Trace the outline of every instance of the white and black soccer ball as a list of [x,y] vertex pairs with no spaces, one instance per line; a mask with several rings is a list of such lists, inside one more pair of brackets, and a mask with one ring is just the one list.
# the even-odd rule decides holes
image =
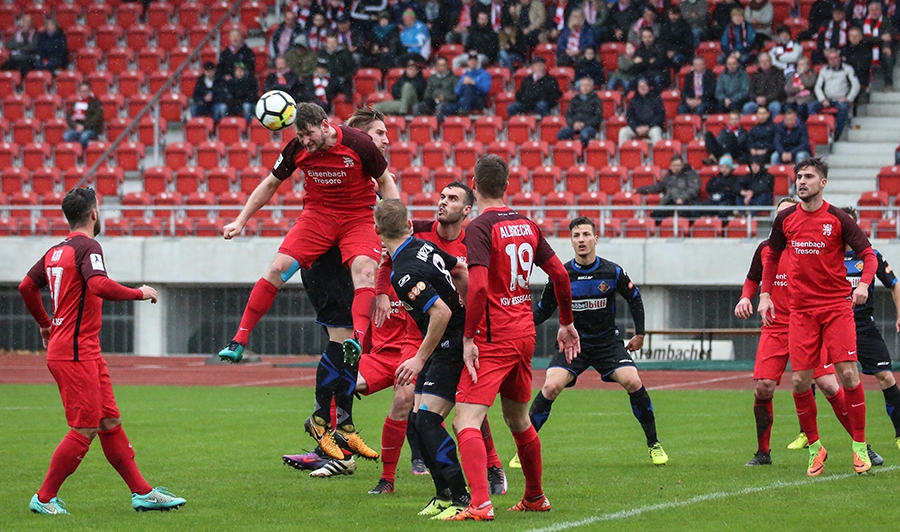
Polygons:
[[278,131],[293,124],[296,118],[296,105],[294,100],[290,94],[280,90],[272,90],[262,95],[256,105],[256,117],[263,126],[272,131]]

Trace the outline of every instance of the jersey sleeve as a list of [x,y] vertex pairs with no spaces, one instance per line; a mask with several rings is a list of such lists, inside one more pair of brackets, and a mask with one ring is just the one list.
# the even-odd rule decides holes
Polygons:
[[863,231],[858,225],[848,214],[833,206],[829,206],[829,212],[837,217],[841,225],[841,233],[844,244],[849,246],[864,261],[864,267],[860,281],[870,286],[874,279],[878,268],[878,263],[870,242]]
[[343,144],[357,153],[361,161],[363,169],[368,176],[376,179],[382,175],[388,167],[387,162],[382,154],[368,135],[356,129],[345,126],[338,126],[343,128]]
[[876,271],[876,276],[886,288],[892,288],[897,283],[897,279],[892,270],[892,269],[884,257],[876,250],[875,252],[878,263],[878,267]]
[[481,223],[481,219],[475,219],[466,229],[466,233],[464,242],[467,249],[468,264],[470,268],[473,266],[483,266],[490,269],[491,245],[492,242],[490,230],[484,226],[487,224]]
[[444,263],[444,266],[447,272],[451,270],[456,266],[459,261],[457,258],[441,249],[436,247],[434,251],[434,255],[440,256]]
[[27,275],[37,286],[42,288],[48,284],[46,276],[46,271],[44,265],[44,257],[41,257],[31,268],[28,272]]
[[[395,272],[392,278],[392,285],[399,299],[407,304],[411,307],[425,314],[439,298],[438,293],[428,280],[420,272],[406,271]],[[407,275],[408,278],[401,287],[399,280],[406,278]]]
[[645,314],[642,300],[639,289],[633,282],[623,268],[617,266],[617,291],[627,301],[635,326],[635,335],[645,335]]
[[295,161],[295,157],[300,147],[299,141],[295,136],[285,147],[276,162],[273,168],[272,173],[277,179],[284,180],[289,178],[293,174],[297,167]]
[[765,240],[760,243],[756,249],[751,262],[750,267],[746,276],[747,279],[756,283],[760,283],[762,279],[763,264],[762,260],[763,252],[769,241]]
[[434,226],[435,221],[429,220],[415,220],[415,218],[412,222],[413,226],[413,235],[420,233],[424,233],[431,232]]
[[783,224],[786,217],[794,213],[798,206],[794,205],[779,213],[774,220],[768,241],[768,247],[769,253],[763,254],[762,261],[761,287],[760,289],[762,293],[770,293],[777,273],[778,266],[782,253],[786,247],[787,240],[783,230]]
[[551,317],[556,310],[558,306],[552,282],[548,282],[545,286],[542,292],[541,297],[533,309],[533,317],[535,325],[539,325]]
[[91,239],[85,239],[84,243],[76,249],[76,264],[79,271],[85,281],[97,275],[108,276],[106,271],[102,248],[98,241]]
[[535,225],[536,234],[539,234],[538,244],[535,253],[535,259],[534,264],[540,267],[549,260],[555,256],[555,252]]

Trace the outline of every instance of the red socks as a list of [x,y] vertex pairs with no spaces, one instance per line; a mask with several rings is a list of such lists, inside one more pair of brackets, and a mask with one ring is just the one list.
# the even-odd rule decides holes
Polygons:
[[489,487],[486,473],[487,463],[486,451],[482,434],[479,429],[469,427],[460,431],[457,435],[460,459],[464,474],[469,483],[471,494],[471,503],[472,507],[478,507],[485,503],[490,502]]
[[357,340],[362,342],[366,336],[370,327],[373,301],[376,295],[374,287],[361,287],[354,290],[354,297],[351,309],[353,324]]
[[103,451],[108,461],[121,476],[132,493],[143,495],[148,493],[153,489],[142,476],[134,459],[134,451],[121,425],[119,425],[108,431],[102,431],[98,433]]
[[524,497],[529,500],[534,500],[543,494],[542,483],[542,467],[541,446],[537,431],[536,432],[533,425],[521,433],[512,433],[516,443],[519,457],[525,478],[525,490]]
[[386,418],[383,426],[381,450],[381,460],[383,464],[382,478],[392,483],[395,481],[395,475],[397,466],[406,435],[408,420],[398,421],[390,418]]
[[502,468],[502,464],[496,451],[492,435],[492,432],[487,417],[485,417],[481,427],[482,436],[484,440],[487,456],[487,467],[495,467]]
[[856,442],[865,442],[866,410],[864,390],[861,382],[854,388],[844,388],[845,396],[845,406],[849,417],[850,431],[852,439]]
[[817,421],[817,408],[814,395],[811,389],[801,394],[793,393],[796,410],[800,424],[802,430],[806,435],[810,444],[814,443],[819,440]]
[[59,444],[52,456],[47,474],[37,494],[40,502],[49,502],[52,498],[57,496],[60,487],[69,475],[74,473],[89,450],[91,442],[88,438],[74,430],[70,430]]
[[772,399],[764,400],[755,397],[754,406],[754,412],[756,424],[758,443],[758,452],[770,453],[770,441],[773,419],[773,412]]
[[252,290],[243,314],[238,331],[233,340],[246,347],[250,333],[255,327],[264,314],[271,308],[278,290],[272,283],[262,277],[257,281]]
[[846,401],[844,389],[839,386],[837,393],[830,397],[826,396],[837,418],[848,433],[853,436],[848,412],[846,406]]

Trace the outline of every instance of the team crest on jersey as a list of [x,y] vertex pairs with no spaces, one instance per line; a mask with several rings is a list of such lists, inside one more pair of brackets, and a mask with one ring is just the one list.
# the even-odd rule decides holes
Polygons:
[[352,158],[347,156],[343,156],[343,161],[345,165],[345,168],[349,168],[354,166],[355,162]]
[[823,224],[823,235],[826,236],[831,236],[833,228],[832,224]]
[[860,272],[863,270],[864,263],[862,262],[864,261],[858,261],[855,265],[856,270]]
[[609,285],[604,281],[599,285],[599,288],[602,293],[606,293],[609,289]]
[[55,249],[51,257],[51,262],[55,262],[59,261],[64,250],[60,249]]

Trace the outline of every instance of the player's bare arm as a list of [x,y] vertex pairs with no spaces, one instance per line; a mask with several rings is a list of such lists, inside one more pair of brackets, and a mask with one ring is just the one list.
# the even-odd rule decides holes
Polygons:
[[378,184],[382,199],[399,199],[399,192],[392,176],[388,170],[386,170],[375,180]]
[[402,363],[397,369],[396,376],[398,384],[405,385],[412,384],[413,379],[419,374],[427,361],[438,345],[444,333],[452,315],[450,308],[439,298],[428,308],[429,322],[425,336],[415,356]]
[[229,240],[236,236],[240,235],[244,227],[254,214],[271,200],[278,188],[283,182],[270,173],[254,190],[236,220],[226,225],[223,229],[223,235],[226,240]]

